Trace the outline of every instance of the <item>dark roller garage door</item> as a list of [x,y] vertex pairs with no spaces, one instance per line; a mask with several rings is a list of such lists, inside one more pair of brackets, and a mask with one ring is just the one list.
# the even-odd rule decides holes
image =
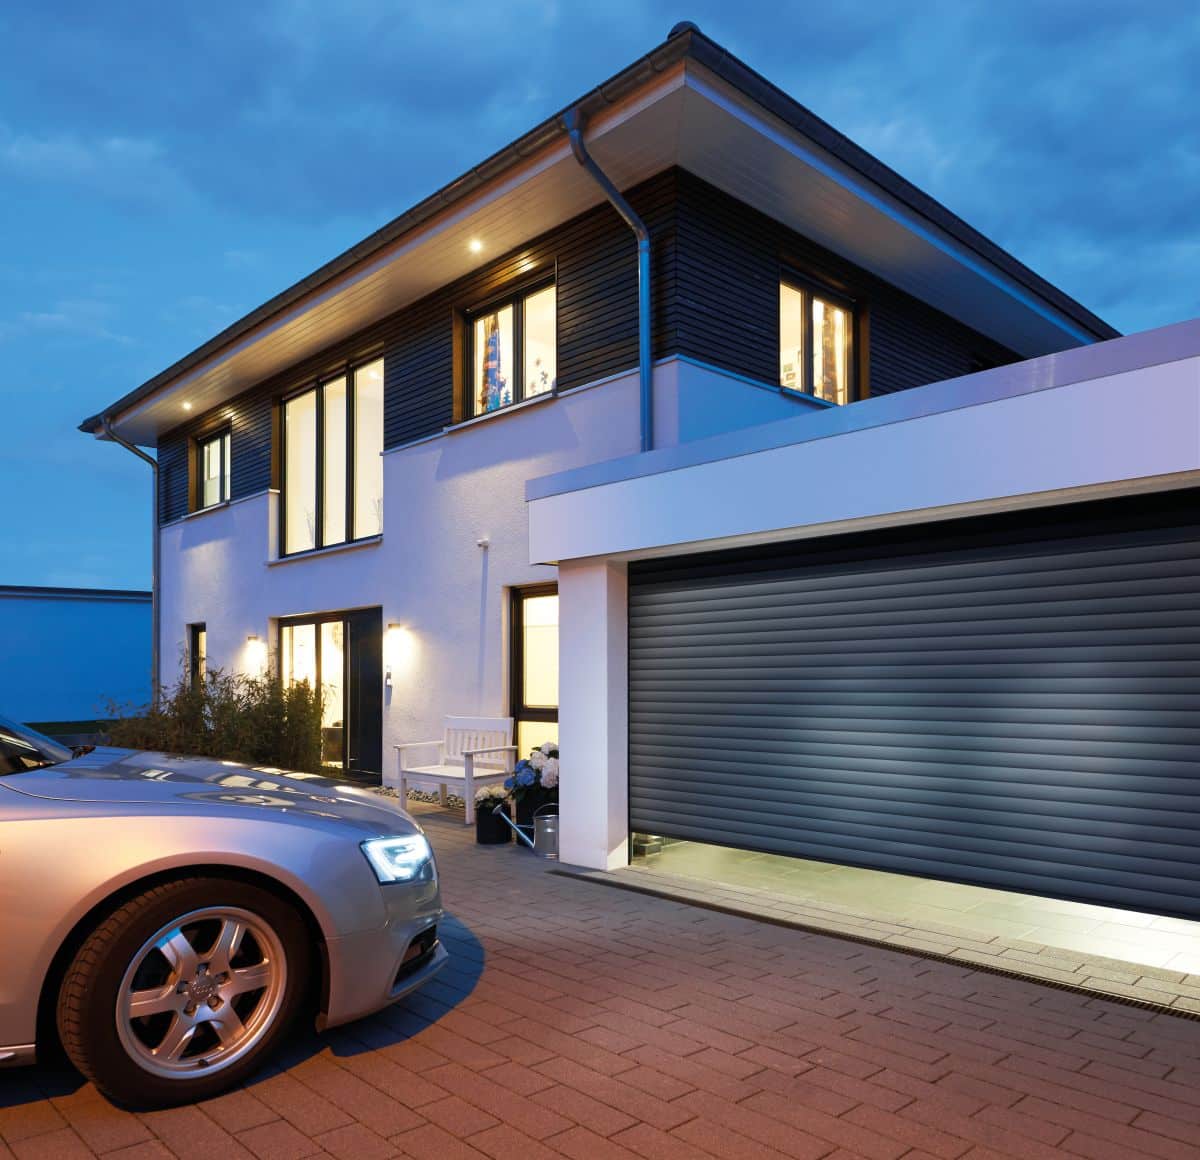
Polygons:
[[636,831],[1200,918],[1200,494],[1187,492],[865,535],[798,542],[773,549],[638,563],[630,571],[630,825]]

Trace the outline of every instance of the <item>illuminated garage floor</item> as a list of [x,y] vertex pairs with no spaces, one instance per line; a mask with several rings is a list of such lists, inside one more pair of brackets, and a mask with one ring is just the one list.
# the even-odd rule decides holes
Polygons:
[[1200,922],[928,879],[688,842],[671,842],[658,855],[634,859],[634,869],[768,892],[773,896],[827,904],[906,928],[950,929],[1071,952],[1200,977]]

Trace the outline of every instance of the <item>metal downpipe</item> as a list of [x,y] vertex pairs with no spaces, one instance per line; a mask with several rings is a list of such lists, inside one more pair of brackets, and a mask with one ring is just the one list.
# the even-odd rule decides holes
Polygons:
[[158,512],[158,464],[156,459],[120,436],[113,430],[109,415],[101,415],[101,423],[105,437],[126,449],[148,464],[152,474],[152,497],[151,507],[152,529],[152,644],[151,661],[152,703],[157,707],[160,697],[161,684],[160,659],[160,543]]
[[653,372],[651,352],[651,265],[650,234],[644,223],[620,192],[587,151],[583,138],[583,117],[576,106],[564,114],[563,120],[575,158],[601,188],[606,197],[633,232],[637,242],[638,268],[638,355],[641,421],[641,451],[648,451],[654,448],[653,415]]

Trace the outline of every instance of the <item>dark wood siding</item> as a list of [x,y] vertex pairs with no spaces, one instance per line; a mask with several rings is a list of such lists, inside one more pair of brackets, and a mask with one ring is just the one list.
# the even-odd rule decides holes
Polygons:
[[[603,204],[243,394],[215,411],[189,420],[160,440],[160,518],[166,522],[188,513],[191,445],[196,436],[222,422],[232,422],[232,498],[264,491],[276,478],[271,439],[277,400],[342,364],[383,352],[385,360],[384,447],[393,448],[438,432],[455,420],[455,313],[496,296],[516,281],[554,270],[558,295],[558,385],[562,391],[635,367],[637,357],[636,250],[630,232],[611,207]],[[869,329],[869,394],[883,394],[1014,360],[1012,353],[684,172],[674,169],[657,176],[627,194],[653,235],[653,349],[656,357],[679,353],[770,383],[778,374],[778,279],[786,265],[844,291],[861,304]]]
[[186,514],[191,506],[191,463],[193,440],[211,430],[228,423],[231,433],[231,497],[236,498],[258,493],[270,486],[272,477],[272,446],[273,396],[265,387],[255,387],[213,411],[200,415],[174,430],[160,441],[158,447],[159,477],[159,517],[165,522]]
[[[385,359],[384,447],[392,448],[438,432],[454,420],[455,312],[489,299],[517,280],[553,269],[557,281],[559,323],[558,388],[568,389],[632,367],[637,360],[636,251],[630,232],[612,208],[604,204],[394,314],[366,330],[242,394],[216,411],[189,420],[159,440],[160,517],[165,523],[189,512],[189,462],[193,439],[225,416],[232,416],[232,498],[240,498],[266,489],[273,481],[271,434],[275,402],[343,362],[382,352]],[[655,352],[662,355],[671,349],[674,330],[673,247],[676,173],[667,171],[629,193],[630,200],[655,233],[656,291]]]
[[869,337],[868,394],[880,395],[957,376],[988,366],[1017,361],[1012,352],[691,175],[681,171],[677,175],[676,313],[679,323],[673,350],[769,383],[778,380],[778,284],[781,268],[789,267],[850,296],[865,312]]

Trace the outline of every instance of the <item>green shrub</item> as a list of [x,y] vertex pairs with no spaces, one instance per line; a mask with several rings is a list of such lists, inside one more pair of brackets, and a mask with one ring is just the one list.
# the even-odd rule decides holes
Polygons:
[[210,669],[205,680],[193,688],[185,677],[174,686],[163,690],[158,705],[131,709],[110,704],[110,714],[114,719],[108,727],[112,745],[179,755],[195,755],[306,772],[321,773],[321,696],[307,681],[284,686],[271,676],[253,677]]

